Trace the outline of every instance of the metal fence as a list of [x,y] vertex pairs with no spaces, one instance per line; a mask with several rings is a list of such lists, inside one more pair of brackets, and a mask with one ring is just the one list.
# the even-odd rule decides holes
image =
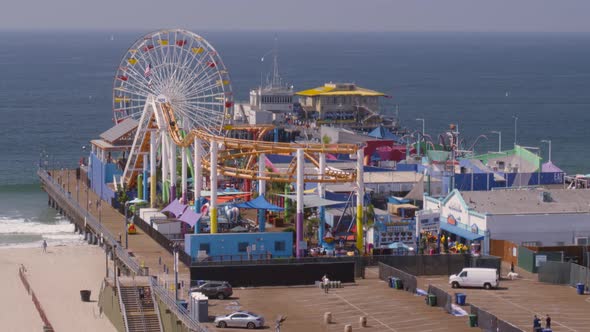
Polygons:
[[415,293],[417,288],[417,278],[411,274],[407,273],[395,268],[381,262],[379,262],[379,275],[380,279],[389,282],[389,277],[394,277],[398,278],[402,280],[403,288],[407,291],[411,293]]
[[514,332],[523,332],[525,331],[508,322],[500,319],[497,316],[474,305],[471,305],[471,314],[477,316],[477,320],[478,326],[481,330],[485,331],[489,331]]
[[429,285],[427,292],[429,294],[433,294],[435,295],[437,300],[436,302],[438,307],[442,307],[447,313],[452,314],[452,296],[448,293],[441,289],[435,286],[431,285]]
[[590,269],[580,265],[572,263],[547,261],[538,268],[538,281],[556,284],[569,285],[575,287],[577,283],[582,283],[588,286],[590,282]]
[[[106,244],[116,249],[114,253],[117,259],[125,265],[133,274],[141,276],[144,275],[144,271],[136,261],[122,247],[110,232],[98,220],[79,205],[77,201],[72,198],[44,169],[39,169],[37,173],[44,185],[46,191],[63,207],[67,206],[70,207],[70,213],[74,214],[81,220],[85,220],[85,224],[95,231],[97,234],[101,234]],[[209,330],[198,323],[191,318],[188,312],[169,295],[167,290],[156,283],[152,283],[152,288],[157,295],[159,299],[165,303],[169,310],[173,311],[177,316],[191,331],[202,332],[206,332]]]

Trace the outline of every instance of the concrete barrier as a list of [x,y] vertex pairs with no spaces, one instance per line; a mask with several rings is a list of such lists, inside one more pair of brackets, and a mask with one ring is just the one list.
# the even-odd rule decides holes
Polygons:
[[324,323],[327,324],[331,324],[332,322],[332,313],[330,312],[325,312],[324,315]]
[[361,328],[363,328],[367,327],[367,317],[365,316],[361,316],[359,319],[359,324]]
[[349,325],[345,325],[344,328],[344,332],[352,332],[352,325],[348,324]]

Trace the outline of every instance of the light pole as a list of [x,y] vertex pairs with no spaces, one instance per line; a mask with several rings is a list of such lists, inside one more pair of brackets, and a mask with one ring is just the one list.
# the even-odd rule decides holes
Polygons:
[[425,119],[423,118],[416,118],[416,121],[421,121],[422,123],[422,134],[421,132],[422,137],[418,141],[418,155],[420,155],[420,149],[421,141],[423,140],[425,133]]
[[548,154],[548,161],[551,162],[551,158],[552,150],[551,140],[541,140],[542,143],[548,143],[548,149],[549,147]]
[[499,143],[498,152],[502,152],[501,147],[501,131],[491,131],[491,133],[496,134],[498,134]]
[[517,141],[517,126],[518,116],[514,115],[513,117],[514,121],[514,144],[516,147]]
[[177,243],[173,243],[173,253],[174,265],[175,283],[174,287],[175,291],[175,300],[177,301],[179,300],[178,293],[178,253],[179,249]]

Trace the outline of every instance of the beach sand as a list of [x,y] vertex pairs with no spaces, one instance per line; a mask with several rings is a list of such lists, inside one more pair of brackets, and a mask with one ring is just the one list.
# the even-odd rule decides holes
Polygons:
[[[26,267],[29,284],[37,296],[50,322],[56,331],[117,331],[105,315],[101,317],[97,303],[99,293],[102,281],[105,275],[105,255],[101,248],[94,246],[73,246],[48,247],[47,253],[43,253],[42,248],[20,248],[0,249],[0,291],[4,299],[0,303],[0,320],[3,331],[43,331],[43,323],[30,297],[27,293],[18,276],[18,269],[21,263]],[[80,293],[82,289],[92,290],[91,302],[81,302]]]

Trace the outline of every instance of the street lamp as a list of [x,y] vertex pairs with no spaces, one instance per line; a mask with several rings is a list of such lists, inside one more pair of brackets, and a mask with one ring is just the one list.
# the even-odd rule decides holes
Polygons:
[[515,147],[517,143],[517,126],[518,116],[514,115],[513,114],[514,124],[514,143]]
[[549,147],[548,154],[548,161],[551,162],[552,148],[551,140],[541,140],[542,143],[548,143],[548,149]]
[[491,131],[491,133],[496,134],[498,134],[499,143],[498,152],[502,152],[501,147],[501,131]]
[[125,203],[125,209],[124,213],[125,223],[125,249],[128,249],[128,215],[127,217],[128,210],[128,206],[131,204],[136,205],[134,204],[142,203],[146,203],[146,201],[142,199],[134,198],[134,199]]

